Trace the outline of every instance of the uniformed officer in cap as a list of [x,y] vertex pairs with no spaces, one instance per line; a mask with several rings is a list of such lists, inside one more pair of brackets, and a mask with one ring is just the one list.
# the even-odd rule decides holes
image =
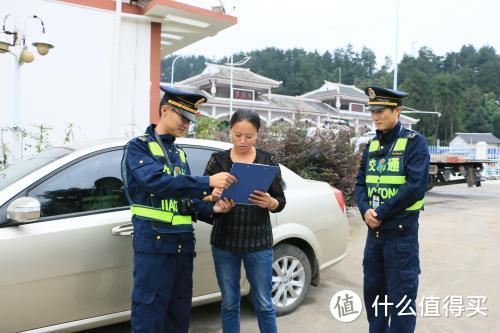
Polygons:
[[[376,127],[376,135],[368,144],[363,154],[362,161],[357,177],[355,199],[362,216],[368,227],[363,263],[364,279],[364,298],[369,324],[369,333],[405,333],[414,331],[416,322],[416,301],[420,269],[419,261],[418,224],[419,211],[423,209],[425,193],[427,186],[429,167],[429,153],[425,138],[421,134],[403,127],[399,120],[403,98],[409,94],[399,91],[372,86],[366,88],[365,92],[369,97],[368,109]],[[385,301],[387,295],[388,303],[392,303],[386,317],[384,306],[379,305]],[[375,302],[377,309],[372,306]]]
[[134,251],[131,326],[133,332],[187,332],[191,310],[193,258],[195,254],[195,242],[192,224],[197,219],[212,221],[214,213],[226,213],[234,206],[234,202],[227,200],[221,200],[214,204],[200,200],[209,194],[210,187],[217,188],[227,188],[237,180],[228,173],[221,173],[208,177],[191,176],[189,166],[184,151],[174,143],[175,139],[183,135],[191,122],[196,121],[197,108],[207,100],[204,96],[168,87],[160,87],[164,94],[160,104],[160,118],[157,125],[152,124],[146,130],[145,135],[133,139],[126,145],[122,162],[122,170],[126,193],[131,205],[132,220],[134,228],[133,247]]

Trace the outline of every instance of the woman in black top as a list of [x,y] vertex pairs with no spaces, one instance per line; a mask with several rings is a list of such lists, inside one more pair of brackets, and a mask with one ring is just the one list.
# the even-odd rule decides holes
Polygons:
[[[211,235],[212,252],[219,286],[222,294],[222,319],[223,333],[239,333],[240,293],[240,270],[242,260],[251,289],[251,295],[257,313],[258,323],[261,332],[277,332],[276,316],[271,297],[272,282],[273,240],[269,212],[280,212],[284,207],[286,202],[282,186],[281,174],[279,171],[267,192],[255,191],[249,200],[256,205],[238,205],[226,214],[221,214],[215,219]],[[233,162],[266,164],[271,165],[278,165],[273,159],[272,154],[254,147],[260,126],[260,119],[257,113],[247,110],[237,110],[230,119],[230,131],[233,148],[222,152],[214,153],[208,163],[204,175],[212,175],[222,171],[229,172]],[[212,200],[218,200],[223,189],[215,189],[212,193]]]

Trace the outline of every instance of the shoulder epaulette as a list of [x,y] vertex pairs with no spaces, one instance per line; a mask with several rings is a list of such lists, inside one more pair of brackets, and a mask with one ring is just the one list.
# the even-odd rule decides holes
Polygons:
[[407,138],[408,137],[410,139],[414,139],[417,135],[417,133],[416,132],[412,130],[408,130]]
[[377,140],[378,140],[377,136],[375,135],[369,139],[367,143],[368,146],[372,141]]
[[144,135],[138,136],[137,138],[142,141],[145,142],[149,141],[148,140],[148,135],[146,134]]
[[176,150],[179,151],[183,151],[185,153],[184,149],[178,145],[174,143],[173,145],[174,145]]

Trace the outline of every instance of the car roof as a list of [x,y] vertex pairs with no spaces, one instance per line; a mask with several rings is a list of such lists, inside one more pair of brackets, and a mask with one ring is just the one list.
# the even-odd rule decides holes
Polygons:
[[[95,139],[61,145],[53,148],[63,148],[70,149],[72,152],[44,166],[28,176],[24,177],[0,192],[0,206],[9,198],[31,184],[33,177],[37,179],[76,159],[89,154],[104,150],[113,149],[111,150],[121,149],[131,139],[125,138],[112,138],[108,139]],[[190,138],[177,138],[176,143],[185,146],[194,146],[205,147],[220,150],[226,150],[231,148],[232,144],[227,142]],[[303,181],[303,178],[296,174],[292,171],[284,167],[281,172],[288,177]]]
[[[106,139],[96,139],[70,143],[59,146],[60,147],[68,148],[74,150],[74,151],[97,150],[124,146],[131,139],[123,138],[110,138]],[[191,138],[177,138],[175,142],[182,145],[199,145],[213,148],[222,149],[227,149],[231,148],[231,144],[227,142],[218,141],[201,139]]]
[[[53,148],[63,148],[70,149],[72,152],[48,164],[37,170],[32,174],[22,178],[15,183],[2,190],[2,194],[0,197],[0,205],[3,204],[2,197],[9,198],[20,189],[24,188],[30,184],[33,175],[37,175],[42,176],[51,172],[59,167],[80,157],[100,151],[110,149],[121,149],[131,139],[125,138],[110,138],[106,139],[94,139],[60,145]],[[232,144],[226,142],[188,138],[178,138],[175,143],[186,146],[195,146],[212,148],[218,150],[223,150],[231,148]]]

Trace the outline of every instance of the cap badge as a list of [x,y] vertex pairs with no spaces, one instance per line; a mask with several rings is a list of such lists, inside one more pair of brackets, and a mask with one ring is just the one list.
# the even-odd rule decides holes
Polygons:
[[205,98],[201,98],[201,99],[197,101],[194,105],[196,109],[200,107],[200,105],[201,105],[205,102]]
[[368,88],[368,94],[370,99],[375,99],[376,97],[376,95],[373,89],[372,88]]

